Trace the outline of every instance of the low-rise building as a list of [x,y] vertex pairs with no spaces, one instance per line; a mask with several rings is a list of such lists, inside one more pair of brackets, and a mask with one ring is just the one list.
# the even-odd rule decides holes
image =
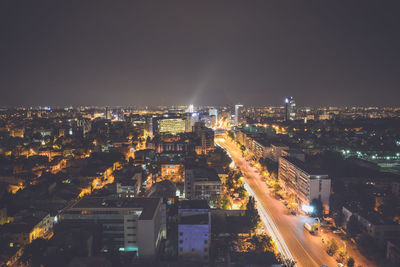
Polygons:
[[134,168],[136,169],[130,171],[124,172],[119,172],[115,174],[115,176],[116,192],[118,197],[127,198],[131,198],[136,197],[139,193],[141,188],[142,182],[145,178],[145,173],[142,168]]
[[17,222],[6,224],[3,226],[1,236],[8,236],[14,245],[17,246],[25,245],[30,243],[34,240],[38,238],[43,238],[45,239],[51,237],[54,222],[54,218],[48,213],[39,212],[41,213],[36,216],[28,216],[24,217]]
[[216,171],[212,168],[208,168],[204,167],[200,168],[196,168],[185,169],[185,185],[184,189],[185,193],[185,197],[188,199],[200,199],[209,200],[215,197],[220,195],[221,185],[221,181]]
[[165,163],[161,163],[161,175],[162,179],[168,180],[176,183],[185,181],[184,180],[184,168],[183,164],[179,163],[169,162],[163,162]]
[[345,229],[349,220],[353,214],[357,219],[361,229],[360,230],[366,233],[377,241],[379,245],[384,246],[388,240],[400,240],[400,225],[391,221],[385,220],[381,215],[374,211],[366,212],[352,208],[343,206],[342,210],[344,217],[344,225]]
[[400,244],[399,242],[389,241],[387,242],[386,251],[386,259],[394,266],[400,266]]

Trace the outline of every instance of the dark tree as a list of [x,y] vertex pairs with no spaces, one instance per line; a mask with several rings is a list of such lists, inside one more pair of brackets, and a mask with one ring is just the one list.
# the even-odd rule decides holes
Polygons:
[[354,267],[355,266],[355,262],[353,258],[351,257],[349,257],[347,261],[347,266],[350,267]]
[[24,250],[23,254],[20,259],[21,261],[22,262],[31,266],[40,266],[44,264],[45,262],[45,254],[47,243],[47,241],[43,239],[39,238],[34,240],[33,240],[31,244],[27,245]]
[[356,216],[354,215],[352,215],[347,223],[347,228],[346,226],[347,232],[350,236],[354,237],[358,234],[360,233],[360,225]]
[[257,210],[255,206],[255,200],[254,198],[250,196],[248,202],[246,206],[246,217],[248,218],[250,230],[254,230],[257,226],[260,220],[260,218]]
[[342,212],[337,212],[339,213],[335,213],[333,217],[334,217],[334,219],[336,226],[342,226],[342,225],[344,221],[344,216]]
[[313,199],[311,203],[312,205],[315,209],[315,213],[318,217],[322,217],[323,215],[323,207],[322,203],[320,199]]
[[399,199],[392,195],[389,195],[384,198],[383,204],[379,207],[379,211],[381,212],[383,216],[390,219],[397,215],[396,213],[399,201],[397,200]]

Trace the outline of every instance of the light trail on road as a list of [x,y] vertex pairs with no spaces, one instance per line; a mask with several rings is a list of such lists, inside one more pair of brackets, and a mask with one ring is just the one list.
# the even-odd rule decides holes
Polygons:
[[[270,235],[277,245],[277,248],[279,252],[283,257],[284,262],[288,260],[295,262],[293,257],[278,229],[266,210],[258,199],[258,198],[246,181],[244,181],[244,187],[250,196],[254,197],[257,203],[257,209],[261,219],[269,235]],[[215,143],[220,147],[226,152],[234,163],[234,159],[228,150],[220,144]],[[293,266],[297,266],[296,264]]]
[[257,209],[261,219],[268,232],[277,245],[277,248],[280,253],[283,257],[283,261],[290,260],[294,262],[294,259],[290,251],[280,233],[275,224],[261,203],[258,199],[256,195],[251,188],[245,181],[244,183],[244,187],[251,197],[252,195],[257,202]]

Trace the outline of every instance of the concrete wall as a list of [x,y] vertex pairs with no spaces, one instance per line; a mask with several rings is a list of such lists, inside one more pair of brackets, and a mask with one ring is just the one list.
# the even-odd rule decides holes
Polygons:
[[210,225],[186,225],[178,224],[178,256],[182,258],[187,258],[193,260],[206,261],[208,260],[210,240]]

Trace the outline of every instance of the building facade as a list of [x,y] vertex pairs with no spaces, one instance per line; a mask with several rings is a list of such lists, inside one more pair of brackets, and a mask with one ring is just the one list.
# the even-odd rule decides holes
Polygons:
[[166,162],[161,164],[161,176],[163,180],[168,180],[176,183],[180,183],[184,181],[184,168],[183,164],[179,163],[169,162],[171,163]]
[[193,261],[193,260],[207,262],[209,259],[209,252],[211,240],[211,213],[206,201],[183,201],[179,203],[178,214],[178,257],[181,259],[187,259]]
[[60,216],[59,220],[64,223],[70,223],[75,225],[91,223],[101,224],[102,228],[102,247],[104,251],[113,250],[130,253],[135,253],[138,257],[145,258],[155,257],[161,241],[166,235],[166,227],[163,221],[163,211],[161,198],[146,198],[106,199],[98,197],[83,198],[70,208],[64,211]]
[[243,120],[243,105],[239,104],[235,105],[235,124],[236,126],[240,124]]
[[331,181],[327,174],[321,173],[318,171],[306,167],[304,162],[292,157],[280,157],[279,162],[278,178],[284,185],[285,189],[295,195],[301,207],[305,205],[309,206],[314,199],[319,200],[322,202],[324,213],[329,213],[329,201],[331,185]]
[[293,97],[288,97],[286,98],[285,99],[285,120],[287,121],[294,120],[296,116],[296,105],[295,101]]
[[360,226],[360,230],[366,233],[377,241],[378,244],[383,247],[389,240],[400,240],[400,225],[392,221],[384,220],[379,213],[375,212],[364,213],[344,206],[342,210],[344,217],[344,227],[347,228],[347,224],[353,214],[357,219]]
[[185,197],[188,199],[198,199],[209,200],[215,197],[220,195],[221,185],[221,181],[217,173],[214,169],[210,168],[193,168],[185,170],[185,187],[184,185]]
[[158,133],[163,134],[170,134],[175,135],[180,133],[184,133],[186,129],[186,122],[184,118],[163,118],[158,120],[158,125],[157,130],[158,128]]

